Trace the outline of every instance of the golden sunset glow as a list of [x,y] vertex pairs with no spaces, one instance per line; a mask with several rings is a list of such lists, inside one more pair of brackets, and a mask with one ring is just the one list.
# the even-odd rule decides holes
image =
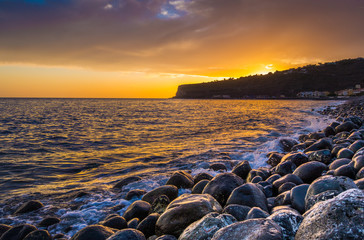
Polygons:
[[179,84],[204,82],[227,78],[235,78],[248,75],[263,74],[320,62],[333,61],[345,58],[354,58],[364,55],[364,33],[362,29],[364,2],[352,0],[347,1],[331,0],[316,1],[312,0],[299,2],[286,0],[272,1],[268,0],[254,1],[239,0],[233,1],[211,0],[178,0],[156,1],[149,0],[87,1],[57,1],[17,0],[15,1],[0,1],[0,36],[0,97],[113,97],[130,98],[147,97],[158,98],[173,97]]

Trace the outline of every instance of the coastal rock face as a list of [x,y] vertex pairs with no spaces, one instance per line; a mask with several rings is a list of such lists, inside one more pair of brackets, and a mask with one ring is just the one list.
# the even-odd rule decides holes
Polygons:
[[211,240],[230,240],[234,239],[245,240],[282,240],[283,238],[281,229],[278,224],[271,220],[267,219],[251,219],[245,221],[232,224],[217,231]]
[[238,204],[247,206],[252,207],[258,207],[264,210],[264,211],[268,211],[267,200],[264,194],[256,185],[251,183],[247,183],[235,189],[231,194],[228,200],[227,201],[227,205],[232,204]]
[[210,213],[201,219],[193,223],[186,228],[183,232],[179,238],[179,240],[204,240],[211,239],[216,232],[217,231],[222,228],[229,225],[234,223],[236,220],[232,215],[226,214]]
[[91,225],[82,229],[74,235],[71,239],[72,240],[104,240],[114,234],[114,232],[109,228],[99,225]]
[[283,209],[275,212],[267,218],[272,220],[280,226],[282,230],[283,238],[285,240],[294,240],[295,236],[296,233],[303,219],[302,215],[301,215],[297,212],[295,210]]
[[35,200],[30,200],[32,201],[29,201],[20,206],[15,212],[15,214],[21,214],[31,212],[39,209],[45,206],[39,201]]
[[298,230],[295,238],[296,240],[319,239],[325,240],[344,239],[364,239],[364,229],[363,225],[364,221],[364,194],[362,190],[355,189],[351,189],[342,193],[334,198],[317,204],[307,212],[304,214],[304,218]]
[[184,194],[179,197],[170,203],[166,210],[159,218],[156,224],[156,234],[158,235],[169,234],[178,237],[188,225],[200,219],[210,212],[221,212],[222,210],[220,205],[214,198],[207,194]]
[[173,185],[177,187],[178,188],[192,188],[194,184],[194,181],[192,176],[188,173],[184,171],[177,171],[173,173],[173,174],[167,182],[166,185]]
[[244,181],[238,176],[232,173],[223,173],[216,176],[207,184],[202,193],[205,194],[209,194],[215,198],[221,205],[222,206],[224,206],[228,198],[233,190],[244,183]]
[[154,189],[150,191],[143,196],[142,200],[147,202],[151,204],[160,196],[162,195],[166,195],[171,201],[178,197],[178,188],[175,186],[170,185],[166,185]]
[[354,188],[358,188],[355,184],[350,178],[344,177],[324,176],[317,179],[309,186],[305,199],[305,207],[306,211],[312,207],[316,203],[320,201],[324,201],[332,198],[345,191]]
[[134,229],[125,229],[120,231],[119,231],[114,234],[108,238],[106,239],[109,240],[146,240],[146,239],[142,232],[139,231]]
[[38,229],[35,226],[27,224],[23,224],[25,225],[21,225],[14,227],[13,227],[7,231],[1,236],[0,240],[21,240],[27,236],[30,233]]

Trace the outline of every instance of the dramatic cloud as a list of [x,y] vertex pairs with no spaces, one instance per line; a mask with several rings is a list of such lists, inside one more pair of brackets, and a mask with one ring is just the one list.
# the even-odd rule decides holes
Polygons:
[[165,72],[179,74],[203,74],[212,76],[240,72],[259,64],[270,69],[272,65],[291,66],[296,63],[302,64],[316,60],[333,60],[364,55],[364,29],[361,25],[364,21],[364,1],[351,0],[176,0],[0,0],[0,61],[4,64],[27,64],[75,66],[111,71],[138,71]]

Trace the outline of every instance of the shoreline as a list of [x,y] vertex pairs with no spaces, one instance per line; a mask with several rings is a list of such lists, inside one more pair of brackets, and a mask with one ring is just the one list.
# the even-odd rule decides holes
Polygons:
[[[351,174],[348,180],[350,184],[350,189],[355,188],[350,181],[350,177],[355,179],[358,172],[364,172],[363,168],[357,171],[354,161],[337,167],[340,168],[346,166],[340,173],[330,170],[328,163],[338,157],[332,154],[337,144],[352,143],[342,148],[349,148],[356,141],[363,141],[363,123],[361,119],[354,118],[350,120],[358,123],[350,131],[356,127],[361,129],[353,132],[359,132],[355,138],[348,139],[351,135],[342,134],[339,138],[342,142],[336,140],[332,134],[338,126],[329,126],[321,133],[314,133],[299,137],[302,143],[288,138],[280,142],[286,150],[286,154],[270,153],[268,161],[272,164],[271,168],[262,167],[255,169],[251,169],[250,164],[243,161],[236,165],[231,172],[225,171],[224,166],[216,164],[213,168],[222,170],[220,174],[214,177],[208,174],[199,174],[192,176],[186,171],[177,171],[168,180],[165,189],[159,187],[147,193],[132,189],[128,194],[134,196],[135,202],[128,207],[122,216],[109,216],[97,226],[89,226],[75,234],[71,239],[77,240],[82,239],[88,234],[92,233],[105,234],[100,239],[122,239],[126,236],[134,236],[128,239],[176,239],[171,236],[160,238],[155,237],[155,232],[160,236],[173,234],[176,238],[181,234],[180,239],[188,239],[202,237],[193,235],[199,233],[201,229],[212,221],[216,231],[207,239],[226,239],[229,229],[242,228],[251,223],[257,230],[261,230],[264,225],[268,224],[277,234],[270,239],[294,239],[295,232],[289,232],[287,228],[276,215],[283,214],[285,220],[295,218],[304,223],[306,216],[301,216],[309,209],[302,210],[302,204],[306,205],[305,198],[301,196],[303,192],[309,190],[313,185],[311,180],[305,179],[305,173],[294,172],[305,164],[315,162],[313,169],[318,168],[321,174],[329,175],[330,179],[326,180],[333,184],[341,181],[339,176]],[[347,102],[334,108],[326,108],[320,113],[332,116],[356,113],[354,106],[363,107],[363,101],[353,103]],[[343,191],[339,191],[328,196],[326,191],[313,195],[309,206],[323,199],[322,204],[339,195]],[[190,213],[192,219],[182,219],[173,213],[173,204],[178,204],[185,211]],[[119,181],[115,188],[123,188],[142,179],[130,177]],[[45,230],[55,224],[45,227],[31,228],[33,233],[46,235]],[[35,211],[45,206],[33,202],[24,207]],[[238,202],[247,193],[255,197],[253,201]],[[307,225],[305,231],[298,225],[291,228],[299,231],[300,240],[307,230]],[[209,205],[209,211],[201,213],[199,202]],[[174,229],[178,226],[171,226],[171,219],[179,222],[183,229]],[[187,189],[195,194],[203,193],[204,195],[179,195]],[[141,221],[137,224],[131,222],[136,216]],[[359,157],[364,155],[363,147],[355,151],[360,152]],[[301,152],[308,148],[313,148],[313,153]],[[363,190],[363,179],[358,183]],[[234,189],[225,190],[229,186],[235,186]],[[67,234],[57,239],[67,239]],[[331,139],[330,143],[325,142],[326,137]],[[299,175],[300,181],[291,175]],[[301,151],[292,154],[292,149]],[[245,216],[242,221],[241,210]],[[119,222],[115,226],[110,222]],[[357,234],[364,234],[359,229]],[[210,213],[215,212],[221,213],[216,215]],[[349,103],[353,108],[348,109]],[[124,229],[119,232],[115,229]],[[330,155],[326,151],[330,149]],[[296,200],[292,194],[298,197]],[[19,215],[22,212],[17,209]],[[125,227],[136,227],[131,229]],[[229,206],[233,204],[235,208]],[[310,209],[311,213],[315,209]],[[324,233],[326,229],[321,229]],[[168,187],[172,185],[176,187]],[[349,192],[353,194],[361,194]],[[341,234],[345,234],[343,230]]]

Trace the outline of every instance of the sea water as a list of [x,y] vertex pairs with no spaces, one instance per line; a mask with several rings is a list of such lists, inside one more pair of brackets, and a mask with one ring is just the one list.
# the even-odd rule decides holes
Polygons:
[[[211,163],[224,163],[229,171],[241,160],[248,160],[253,168],[266,166],[266,154],[271,151],[282,151],[278,144],[280,139],[286,137],[298,138],[300,134],[320,130],[332,120],[318,114],[317,110],[338,102],[290,100],[183,100],[161,99],[0,99],[0,222],[13,225],[23,223],[37,224],[46,214],[61,218],[61,223],[48,229],[52,234],[63,232],[70,236],[86,225],[97,223],[110,213],[122,214],[135,199],[128,201],[123,199],[130,189],[140,189],[148,191],[165,183],[172,172],[178,170],[188,170],[194,175],[205,171],[214,176],[218,173],[208,168]],[[20,216],[12,216],[14,209],[30,199],[40,200],[45,206],[40,211]],[[128,176],[139,176],[144,180],[127,185],[119,192],[110,188],[119,180]],[[71,197],[79,191],[85,191],[90,194],[77,198]],[[190,190],[181,189],[181,194]]]

